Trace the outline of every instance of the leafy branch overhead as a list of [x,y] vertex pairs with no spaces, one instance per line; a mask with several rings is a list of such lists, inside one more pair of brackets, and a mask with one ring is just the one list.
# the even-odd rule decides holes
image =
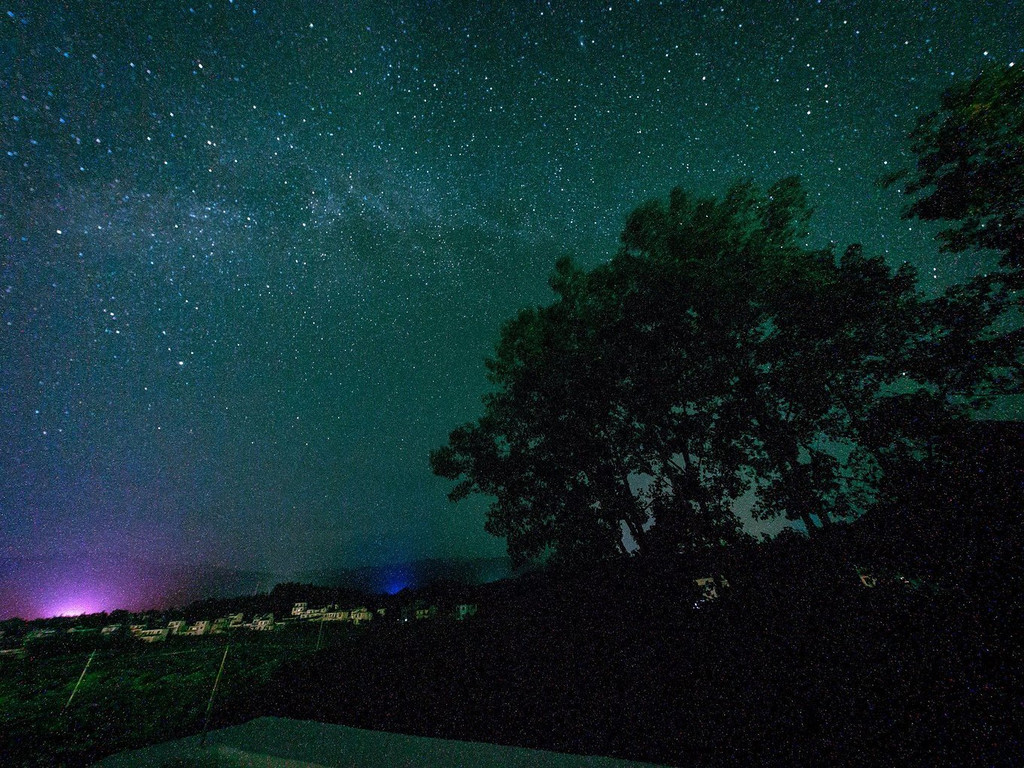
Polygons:
[[1000,253],[1003,266],[1016,269],[1024,268],[1024,70],[1010,66],[988,69],[972,81],[957,83],[943,94],[939,108],[921,118],[911,134],[911,148],[918,160],[912,172],[905,170],[883,180],[883,185],[904,181],[904,192],[914,200],[903,213],[904,218],[946,222],[952,225],[939,234],[943,251],[956,253],[971,249],[991,249]]

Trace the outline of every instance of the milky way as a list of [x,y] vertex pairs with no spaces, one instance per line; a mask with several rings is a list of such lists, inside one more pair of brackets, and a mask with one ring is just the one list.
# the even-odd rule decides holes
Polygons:
[[785,175],[802,174],[816,208],[814,242],[863,242],[868,252],[916,264],[929,291],[978,270],[977,257],[938,257],[929,231],[899,219],[900,199],[875,187],[877,177],[906,161],[904,135],[952,80],[975,75],[985,63],[1022,60],[1023,17],[1016,2],[877,3],[523,2],[269,3],[220,0],[213,3],[18,3],[2,8],[0,75],[0,420],[0,615],[57,612],[84,599],[107,608],[157,602],[171,588],[153,573],[222,566],[280,573],[436,556],[499,554],[503,545],[482,531],[482,505],[450,506],[426,458],[455,425],[477,416],[485,386],[482,363],[503,321],[522,306],[547,300],[546,277],[555,259],[569,252],[588,266],[611,256],[626,212],[678,184],[700,194],[718,193],[740,176],[766,185]]

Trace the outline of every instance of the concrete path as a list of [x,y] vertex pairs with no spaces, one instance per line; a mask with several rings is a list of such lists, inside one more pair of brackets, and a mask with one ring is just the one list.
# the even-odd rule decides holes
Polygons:
[[651,768],[652,764],[603,757],[570,755],[525,748],[420,737],[305,721],[264,717],[237,726],[209,733],[205,747],[200,747],[198,735],[108,757],[96,764],[102,768],[265,768],[590,768]]

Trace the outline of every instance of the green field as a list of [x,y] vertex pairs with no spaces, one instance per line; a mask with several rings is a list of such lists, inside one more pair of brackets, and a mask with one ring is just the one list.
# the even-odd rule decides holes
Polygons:
[[[198,638],[181,638],[151,645],[131,641],[119,647],[99,647],[82,677],[91,650],[69,651],[52,643],[34,646],[24,658],[0,657],[0,749],[4,766],[82,766],[115,752],[199,732],[203,728],[207,707],[226,644],[231,641],[212,709],[211,728],[240,722],[258,713],[264,703],[260,690],[281,662],[298,660],[313,653],[317,640],[316,632],[300,631]],[[343,642],[348,635],[331,627],[320,640],[324,646]],[[82,682],[68,706],[79,677]]]

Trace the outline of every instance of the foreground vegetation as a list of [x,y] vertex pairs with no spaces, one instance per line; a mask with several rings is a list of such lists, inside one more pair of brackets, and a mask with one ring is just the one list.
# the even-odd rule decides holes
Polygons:
[[1024,186],[1024,73],[1010,66],[985,70],[974,82],[949,89],[937,111],[922,118],[911,137],[916,170],[905,169],[906,217],[944,223],[939,253],[973,251],[972,274],[935,297],[922,290],[915,270],[897,254],[872,255],[858,244],[815,248],[807,243],[812,210],[799,178],[785,178],[762,190],[751,181],[737,181],[720,197],[696,198],[681,188],[639,206],[627,217],[615,256],[587,270],[566,257],[556,262],[550,280],[553,301],[524,309],[505,323],[486,367],[489,384],[479,418],[457,427],[429,456],[434,473],[451,481],[450,500],[478,496],[488,503],[486,529],[505,540],[512,560],[586,564],[639,548],[641,556],[690,553],[742,541],[743,531],[734,509],[741,498],[757,519],[799,521],[808,532],[851,520],[884,503],[917,474],[951,471],[937,463],[934,448],[945,436],[967,427],[976,414],[1024,395]]
[[[0,749],[4,766],[86,766],[108,754],[200,732],[204,726],[206,710],[224,651],[225,637],[192,639],[151,645],[132,640],[96,650],[84,677],[82,673],[91,651],[65,653],[40,645],[24,658],[10,657],[0,660]],[[308,656],[314,649],[309,637],[295,633],[268,637],[252,635],[231,643],[211,715],[211,728],[244,721],[260,713],[261,689],[284,660]]]

